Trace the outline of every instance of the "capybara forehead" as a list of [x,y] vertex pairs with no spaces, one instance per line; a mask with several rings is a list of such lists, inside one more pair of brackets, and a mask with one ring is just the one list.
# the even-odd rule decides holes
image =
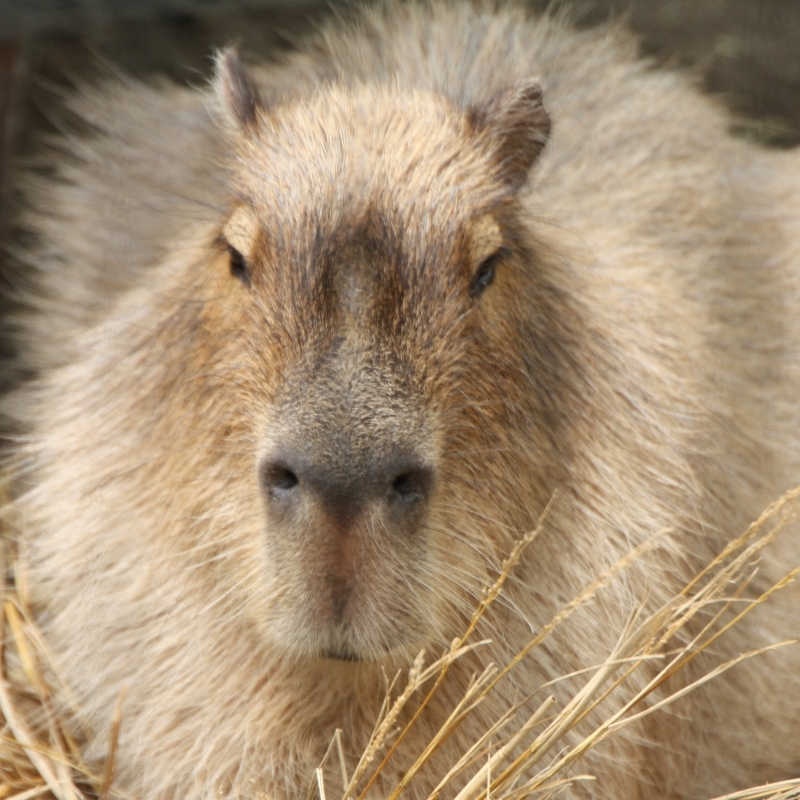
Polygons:
[[445,97],[431,92],[390,90],[386,87],[373,87],[333,88],[302,103],[285,103],[259,117],[257,129],[246,135],[240,147],[236,173],[237,193],[244,194],[261,218],[267,232],[284,251],[308,250],[310,236],[340,240],[356,227],[371,226],[373,234],[381,227],[403,244],[410,257],[423,255],[415,249],[434,240],[452,239],[469,218],[506,197],[509,188],[496,176],[497,167],[472,132],[468,117]]
[[272,237],[272,224],[259,215],[260,241],[252,267],[254,274],[250,292],[267,310],[266,314],[303,350],[305,360],[318,346],[327,349],[331,342],[355,336],[373,351],[430,340],[437,330],[454,332],[455,320],[462,315],[469,291],[466,235],[454,226],[421,243],[392,211],[373,207],[322,219],[308,210],[287,236]]

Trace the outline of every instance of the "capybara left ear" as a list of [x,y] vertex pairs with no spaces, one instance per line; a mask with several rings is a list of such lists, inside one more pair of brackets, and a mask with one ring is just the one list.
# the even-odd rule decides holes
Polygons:
[[263,105],[258,88],[247,70],[242,63],[238,53],[234,46],[216,52],[216,69],[213,85],[216,94],[225,115],[234,127],[241,129],[253,127],[256,122],[257,112]]
[[519,82],[481,106],[472,107],[469,112],[469,118],[475,129],[491,139],[497,155],[503,178],[514,188],[518,188],[525,183],[529,170],[538,157],[547,141],[551,127],[550,118],[543,104],[543,90],[540,81],[534,78]]

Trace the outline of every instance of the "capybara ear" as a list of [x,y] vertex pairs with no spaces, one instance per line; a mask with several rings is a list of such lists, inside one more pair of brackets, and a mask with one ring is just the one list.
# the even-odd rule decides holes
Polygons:
[[532,78],[515,84],[486,103],[469,109],[470,119],[476,130],[490,137],[494,143],[504,179],[515,188],[519,188],[525,181],[529,171],[547,141],[551,127],[550,117],[544,107],[542,86],[538,79]]
[[213,87],[224,113],[233,126],[239,129],[248,128],[255,126],[258,109],[263,107],[263,103],[255,83],[243,64],[235,47],[230,47],[216,52],[216,68]]

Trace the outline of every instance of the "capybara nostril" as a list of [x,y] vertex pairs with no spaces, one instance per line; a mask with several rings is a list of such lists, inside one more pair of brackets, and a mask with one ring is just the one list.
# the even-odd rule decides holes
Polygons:
[[391,483],[391,499],[408,504],[428,500],[433,484],[433,471],[426,467],[416,467],[407,469],[396,475]]
[[261,475],[261,479],[263,488],[266,493],[271,496],[282,499],[287,497],[299,485],[300,481],[295,471],[282,462],[267,462],[262,466]]

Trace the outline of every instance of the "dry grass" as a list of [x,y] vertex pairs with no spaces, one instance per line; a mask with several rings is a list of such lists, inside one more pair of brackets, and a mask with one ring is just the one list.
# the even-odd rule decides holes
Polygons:
[[[663,684],[753,609],[796,577],[800,566],[760,596],[747,596],[761,550],[799,515],[800,486],[779,499],[668,602],[655,611],[634,613],[605,663],[588,667],[578,675],[585,682],[565,705],[558,709],[554,698],[546,695],[532,714],[522,713],[522,706],[510,707],[443,775],[430,800],[441,796],[464,800],[515,800],[556,797],[570,783],[593,779],[579,773],[582,754],[622,728],[653,713],[744,660],[758,656],[763,650],[744,653],[669,695],[663,695]],[[28,606],[24,571],[14,556],[13,537],[7,529],[0,540],[0,574],[6,575],[0,621],[4,633],[1,656],[0,703],[3,726],[0,748],[0,800],[106,798],[127,796],[113,785],[116,744],[124,718],[122,696],[109,726],[112,755],[100,775],[88,768],[53,702],[56,674]],[[482,643],[470,641],[481,618],[498,597],[526,546],[538,535],[546,521],[547,510],[534,531],[516,544],[494,584],[486,589],[467,629],[441,658],[426,666],[421,652],[408,672],[392,680],[370,743],[357,765],[346,764],[339,731],[309,786],[308,800],[362,800],[446,678],[453,662]],[[491,665],[473,679],[466,693],[388,799],[396,800],[454,730],[490,695],[509,672],[626,568],[656,546],[658,536],[640,546],[578,594],[506,665]],[[731,794],[718,800],[750,800],[798,797],[800,778]],[[631,678],[645,663],[657,665],[643,689],[631,690]],[[592,719],[593,727],[576,746],[566,746],[565,734]],[[326,785],[326,767],[337,763],[342,785]],[[402,728],[397,724],[404,710],[411,720]],[[692,638],[685,641],[691,622]]]

